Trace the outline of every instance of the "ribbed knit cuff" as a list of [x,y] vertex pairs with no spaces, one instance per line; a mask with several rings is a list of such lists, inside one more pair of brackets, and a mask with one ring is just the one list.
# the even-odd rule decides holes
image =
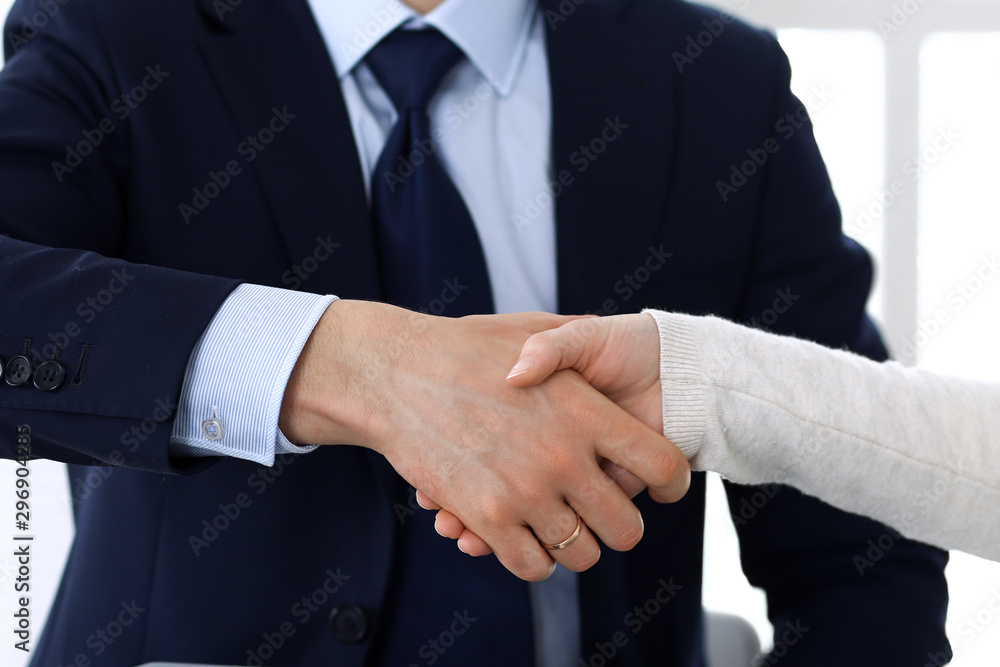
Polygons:
[[651,310],[644,310],[656,321],[660,339],[660,377],[662,393],[662,411],[665,436],[691,461],[699,452],[705,439],[707,412],[707,390],[699,365],[697,343],[690,316],[680,315]]

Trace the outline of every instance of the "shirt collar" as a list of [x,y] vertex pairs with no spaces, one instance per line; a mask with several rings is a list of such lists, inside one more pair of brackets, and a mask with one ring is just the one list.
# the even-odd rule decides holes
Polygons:
[[422,16],[399,0],[309,0],[318,25],[326,41],[339,77],[345,78],[384,37],[403,24],[411,22],[415,25],[429,25],[438,29],[462,49],[470,61],[501,97],[512,91],[526,49],[532,24],[537,14],[533,0],[499,0],[488,2],[477,0],[446,0],[433,11]]

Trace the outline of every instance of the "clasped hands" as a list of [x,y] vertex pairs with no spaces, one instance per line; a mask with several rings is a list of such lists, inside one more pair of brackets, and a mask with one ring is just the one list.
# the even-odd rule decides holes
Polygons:
[[[307,341],[286,387],[278,426],[293,443],[365,446],[382,453],[404,479],[418,489],[418,500],[426,509],[437,509],[437,532],[457,540],[459,548],[472,556],[493,553],[514,574],[531,582],[547,578],[557,562],[576,572],[596,564],[600,554],[598,539],[613,550],[631,550],[643,535],[642,517],[630,499],[646,487],[654,500],[673,503],[687,493],[691,473],[685,457],[663,436],[657,325],[647,314],[610,318],[570,318],[540,313],[446,319],[421,314],[378,303],[341,300],[328,309]],[[545,547],[567,542],[580,529],[562,550]]]

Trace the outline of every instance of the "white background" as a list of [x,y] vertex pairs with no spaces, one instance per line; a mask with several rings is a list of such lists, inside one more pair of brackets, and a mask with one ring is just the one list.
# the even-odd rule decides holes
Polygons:
[[[762,25],[777,28],[794,70],[794,88],[803,100],[828,98],[811,106],[818,138],[844,211],[845,229],[874,253],[879,271],[877,290],[870,305],[899,358],[945,373],[1000,381],[1000,355],[995,351],[1000,315],[1000,277],[980,285],[960,309],[954,296],[957,287],[977,288],[972,278],[984,259],[1000,252],[1000,206],[994,200],[1000,181],[1000,5],[994,0],[838,0],[829,3],[812,0],[718,0],[718,4]],[[1000,655],[1000,616],[989,609],[990,600],[1000,597],[1000,566],[955,552],[947,572],[952,596],[948,625],[958,667],[994,667]],[[73,533],[64,468],[58,464],[42,461],[31,463],[33,545],[31,609],[36,640],[52,599]],[[709,523],[706,535],[705,603],[708,608],[740,614],[753,623],[766,646],[770,633],[762,592],[750,588],[738,566],[738,548],[719,480],[709,484]],[[11,648],[8,611],[15,609],[13,550],[0,546],[0,618],[8,618],[0,627],[0,664],[21,667],[27,656]],[[869,221],[859,215],[864,210],[879,212],[881,193],[897,178],[905,181],[907,193]],[[0,461],[0,489],[13,489],[14,465]],[[939,132],[950,130],[960,137],[943,152],[933,146]],[[948,324],[931,331],[929,323],[940,308],[948,315]],[[915,157],[921,166],[921,179],[912,182],[908,166]],[[13,513],[13,496],[0,500],[0,513]],[[0,0],[0,13],[5,14],[11,0]],[[983,530],[998,530],[996,521]]]
[[[869,305],[898,358],[943,373],[1000,382],[1000,356],[995,348],[1000,326],[1000,276],[978,286],[973,278],[985,258],[1000,257],[1000,205],[996,202],[1000,173],[1000,4],[993,0],[838,0],[829,3],[810,0],[718,0],[715,4],[776,30],[793,66],[793,87],[802,100],[815,99],[817,89],[830,94],[828,101],[811,110],[819,142],[843,210],[845,229],[875,255],[878,287]],[[955,653],[955,667],[995,667],[1000,661],[1000,615],[989,608],[990,600],[1000,599],[1000,565],[954,551],[947,572],[951,597],[947,627]],[[738,547],[719,480],[710,483],[704,596],[706,607],[742,615],[754,624],[766,645],[770,634],[763,593],[750,587],[738,566]],[[886,188],[897,179],[905,182],[906,193],[870,222],[860,212],[877,210]],[[960,137],[943,152],[934,147],[935,138],[949,130]],[[931,323],[938,310],[945,309],[948,323],[934,331]],[[986,523],[982,530],[1000,530],[1000,520]],[[920,180],[910,179],[913,164],[920,164]],[[958,286],[964,286],[972,298],[959,297]]]

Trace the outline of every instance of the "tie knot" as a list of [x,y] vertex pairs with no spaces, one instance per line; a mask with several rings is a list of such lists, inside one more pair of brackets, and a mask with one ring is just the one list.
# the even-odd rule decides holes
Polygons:
[[407,109],[424,109],[439,86],[442,79],[463,57],[462,51],[444,35],[434,28],[416,30],[397,29],[373,48],[366,58],[367,64],[400,113]]

